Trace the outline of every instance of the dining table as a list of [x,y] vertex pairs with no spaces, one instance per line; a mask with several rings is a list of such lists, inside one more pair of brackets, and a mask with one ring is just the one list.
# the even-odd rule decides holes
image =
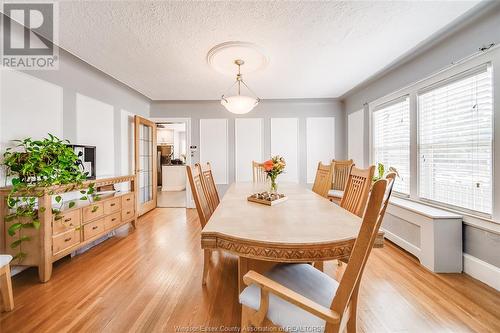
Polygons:
[[[250,270],[264,273],[278,263],[320,263],[321,268],[324,261],[337,260],[347,261],[350,255],[362,222],[361,218],[323,197],[313,192],[304,185],[292,183],[281,183],[278,190],[288,198],[284,201],[271,206],[246,200],[249,196],[266,190],[266,184],[237,182],[230,185],[220,203],[201,232],[201,248],[207,251],[205,257],[207,261],[207,254],[214,250],[222,250],[238,256],[238,283],[240,292],[244,289],[243,276]],[[379,232],[374,247],[383,247],[383,233]]]

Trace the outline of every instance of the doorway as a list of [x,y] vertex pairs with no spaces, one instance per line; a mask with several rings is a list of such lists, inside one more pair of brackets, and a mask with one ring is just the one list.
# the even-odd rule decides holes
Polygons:
[[186,166],[190,159],[188,156],[188,124],[184,121],[155,121],[157,131],[157,145],[156,149],[157,161],[157,207],[164,208],[186,208],[188,205],[188,186],[186,174]]

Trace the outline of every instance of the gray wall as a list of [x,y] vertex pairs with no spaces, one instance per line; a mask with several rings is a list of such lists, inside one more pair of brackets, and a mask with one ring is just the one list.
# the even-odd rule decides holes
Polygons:
[[[299,179],[301,183],[306,183],[306,148],[305,133],[307,117],[335,117],[335,144],[336,158],[340,159],[346,157],[346,142],[345,115],[342,109],[342,105],[338,100],[330,99],[301,99],[297,100],[264,100],[253,110],[244,117],[264,118],[264,155],[268,156],[270,152],[270,117],[294,117],[299,118]],[[152,102],[150,116],[155,117],[186,117],[191,118],[191,144],[199,147],[199,120],[207,118],[229,118],[229,184],[235,181],[235,160],[234,123],[235,115],[225,110],[219,101],[162,101],[160,102]],[[192,161],[192,163],[199,162],[199,148]],[[220,185],[219,189],[222,195],[227,189],[227,185]]]
[[59,49],[59,70],[22,71],[25,73],[57,85],[63,87],[64,119],[64,135],[66,139],[74,140],[76,135],[76,94],[79,93],[96,99],[114,106],[115,112],[115,118],[119,118],[120,109],[125,109],[131,112],[148,117],[149,111],[150,100],[141,94],[85,62],[63,49]]
[[149,115],[150,101],[148,98],[108,75],[76,57],[65,50],[59,49],[60,62],[58,71],[26,71],[26,73],[56,84],[63,87],[63,105],[64,109],[63,128],[63,133],[65,138],[71,141],[76,141],[76,94],[79,93],[111,105],[114,107],[114,144],[115,174],[119,175],[123,173],[123,169],[121,164],[124,160],[121,149],[122,133],[127,128],[122,128],[120,120],[122,110],[147,117]]
[[[121,142],[122,138],[121,131],[128,129],[122,128],[120,120],[122,108],[132,113],[142,115],[147,117],[149,114],[150,100],[139,93],[62,49],[59,49],[59,70],[35,70],[21,71],[26,74],[62,87],[63,91],[63,137],[76,144],[76,133],[77,125],[76,123],[77,113],[76,97],[78,93],[92,98],[113,106],[114,128],[114,164],[115,174],[122,174]],[[8,79],[3,79],[2,84],[9,84]],[[9,113],[14,111],[1,109],[1,112]],[[21,94],[19,98],[23,98]]]
[[[364,103],[368,103],[427,77],[436,72],[448,66],[453,62],[477,52],[478,48],[493,42],[500,45],[500,2],[488,4],[485,8],[449,32],[437,38],[428,45],[423,47],[424,51],[406,60],[396,67],[377,77],[348,93],[343,98],[346,114],[362,109]],[[464,252],[500,268],[500,234],[480,229],[473,226],[464,224]],[[366,135],[364,156],[366,161],[369,161],[368,140],[368,135]],[[368,114],[365,110],[365,132],[368,133]],[[496,116],[500,120],[500,110],[495,110]],[[500,133],[495,133],[497,137]]]

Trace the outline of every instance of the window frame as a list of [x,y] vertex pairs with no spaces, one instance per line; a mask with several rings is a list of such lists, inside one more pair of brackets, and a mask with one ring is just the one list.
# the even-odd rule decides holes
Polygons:
[[[381,106],[408,94],[410,101],[410,195],[394,193],[397,197],[462,214],[465,222],[470,221],[471,224],[490,222],[500,224],[500,167],[500,121],[496,118],[500,118],[500,75],[496,75],[500,70],[500,47],[495,47],[486,52],[475,55],[437,71],[435,73],[375,100],[367,104],[369,131],[368,135],[369,139],[368,155],[370,164],[374,164],[374,151],[373,147],[374,133],[373,113]],[[464,208],[419,197],[419,142],[418,95],[424,91],[428,91],[441,85],[447,84],[465,77],[484,66],[490,66],[492,72],[493,102],[492,127],[493,131],[492,140],[492,214],[479,212]]]
[[373,118],[375,113],[380,110],[391,106],[403,101],[408,100],[409,108],[409,116],[410,138],[409,147],[410,145],[409,154],[409,181],[409,193],[405,193],[393,190],[393,195],[402,198],[411,198],[411,184],[413,177],[411,170],[411,164],[412,160],[411,153],[411,115],[412,115],[410,94],[404,94],[395,98],[379,103],[372,108],[370,106],[370,117],[369,121],[370,125],[370,165],[374,165],[375,161],[374,160],[374,136],[375,134],[373,129],[374,125],[374,121]]
[[[448,78],[422,88],[415,92],[416,102],[416,108],[415,110],[417,118],[417,145],[416,149],[417,167],[416,171],[417,183],[416,189],[418,200],[427,203],[434,205],[448,208],[473,215],[487,218],[491,218],[493,213],[494,197],[494,130],[495,128],[494,123],[495,119],[494,114],[495,112],[494,103],[492,103],[492,113],[491,120],[492,138],[491,155],[490,155],[492,167],[491,169],[492,203],[492,212],[491,214],[435,200],[426,198],[420,196],[420,153],[421,149],[420,138],[420,111],[418,103],[418,97],[423,94],[471,77],[489,69],[493,71],[492,64],[488,62],[474,67],[454,75]],[[492,90],[494,89],[493,82],[493,72],[492,75]]]

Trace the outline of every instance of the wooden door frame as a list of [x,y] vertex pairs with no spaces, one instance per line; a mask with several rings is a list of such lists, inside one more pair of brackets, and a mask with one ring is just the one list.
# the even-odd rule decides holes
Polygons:
[[[153,117],[148,119],[156,123],[170,122],[177,123],[184,123],[186,127],[186,165],[191,165],[192,161],[191,140],[191,118],[159,117]],[[186,177],[186,208],[195,208],[195,206],[190,186]]]
[[[135,114],[134,119],[134,151],[135,173],[137,181],[135,183],[135,189],[137,198],[137,202],[138,216],[142,215],[148,212],[157,207],[157,156],[156,149],[157,143],[156,130],[156,123]],[[150,126],[153,130],[152,137],[152,183],[153,181],[152,188],[152,198],[151,203],[141,204],[139,200],[139,182],[140,184],[139,175],[140,168],[139,155],[139,143],[140,125]]]

